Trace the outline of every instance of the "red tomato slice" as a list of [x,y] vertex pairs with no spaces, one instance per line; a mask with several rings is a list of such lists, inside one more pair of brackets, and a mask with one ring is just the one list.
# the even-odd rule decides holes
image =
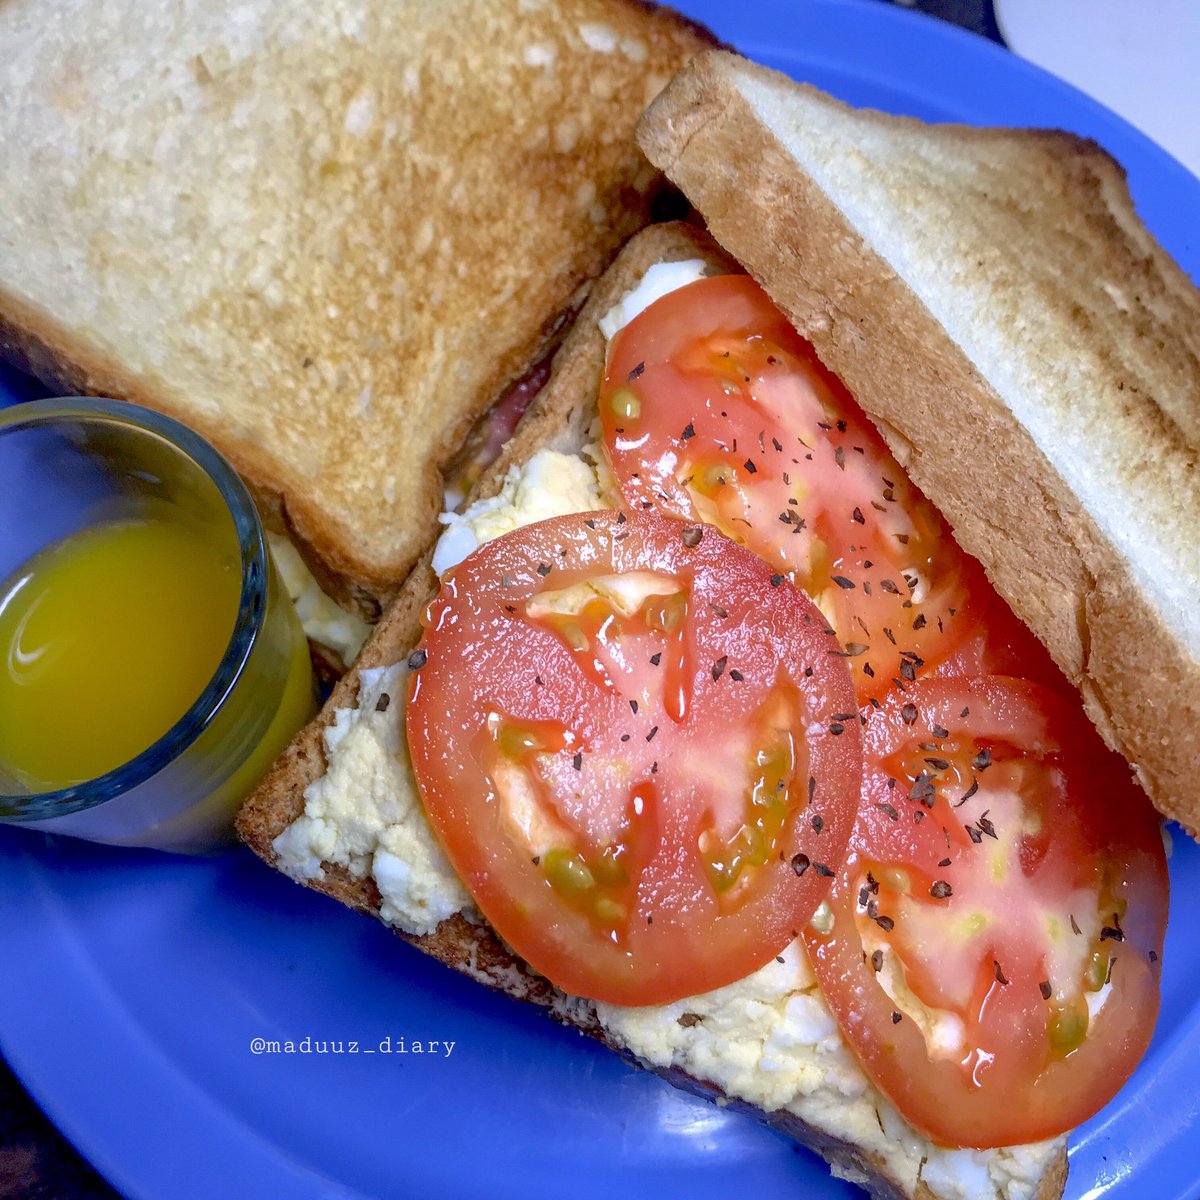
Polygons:
[[985,580],[972,594],[972,611],[979,614],[978,624],[970,631],[950,657],[938,664],[930,674],[940,677],[995,675],[1013,676],[1043,685],[1078,706],[1080,695],[1053,661],[1045,647],[1024,623],[1017,617],[990,584]]
[[861,788],[861,729],[846,661],[814,606],[761,560],[714,532],[652,515],[607,512],[558,518],[518,530],[481,547],[449,575],[427,613],[406,719],[412,762],[429,817],[454,866],[488,920],[521,957],[567,992],[620,1004],[664,1003],[741,979],[779,952],[811,916],[842,859]]
[[599,404],[607,453],[618,484],[629,505],[707,521],[765,558],[818,602],[849,656],[860,697],[882,695],[895,679],[912,680],[921,667],[932,671],[980,626],[969,597],[987,584],[979,567],[959,550],[941,516],[911,483],[852,397],[749,276],[727,275],[700,280],[659,299],[622,330],[613,341]]
[[984,1148],[1032,1142],[1072,1129],[1114,1096],[1148,1045],[1157,1013],[1159,965],[1167,912],[1166,864],[1157,816],[1120,759],[1106,750],[1078,708],[1027,680],[993,678],[925,680],[870,713],[865,730],[864,798],[845,864],[831,893],[832,927],[826,934],[809,927],[804,935],[822,988],[844,1032],[878,1085],[910,1122],[938,1143]]

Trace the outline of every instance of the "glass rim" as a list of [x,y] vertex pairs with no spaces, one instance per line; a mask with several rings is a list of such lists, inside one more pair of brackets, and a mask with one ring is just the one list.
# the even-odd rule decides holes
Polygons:
[[163,735],[133,758],[92,779],[65,788],[19,793],[0,792],[0,819],[13,822],[34,822],[81,812],[111,800],[141,785],[183,754],[207,728],[243,674],[266,617],[269,562],[262,523],[250,493],[230,464],[209,442],[170,416],[125,401],[102,397],[66,396],[25,401],[0,410],[0,437],[26,429],[82,422],[111,422],[157,436],[177,449],[214,483],[233,520],[240,555],[241,585],[238,610],[230,640],[214,673],[194,703]]

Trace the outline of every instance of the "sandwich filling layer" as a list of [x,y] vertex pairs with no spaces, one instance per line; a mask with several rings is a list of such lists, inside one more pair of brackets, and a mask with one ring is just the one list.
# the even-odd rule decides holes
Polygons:
[[[1059,1149],[1059,1141],[988,1151],[942,1149],[914,1131],[866,1077],[843,1038],[817,984],[800,938],[775,960],[737,983],[668,1005],[627,1007],[563,998],[600,1023],[610,1039],[653,1068],[679,1070],[719,1087],[724,1094],[771,1112],[786,1111],[827,1135],[855,1145],[911,1193],[921,1181],[939,1200],[1029,1200]],[[282,870],[302,881],[322,878],[325,864],[341,863],[359,878],[371,873],[380,889],[382,920],[410,934],[429,934],[451,913],[472,910],[470,899],[450,867],[428,824],[408,759],[402,721],[405,665],[362,673],[357,707],[339,709],[324,737],[328,771],[305,791],[305,812],[273,843]],[[602,453],[592,446],[575,456],[542,449],[521,468],[512,468],[499,495],[442,518],[447,527],[433,557],[436,570],[443,573],[488,539],[547,517],[604,508],[611,489],[598,470]],[[664,288],[661,275],[625,298],[606,319],[609,337],[657,296],[698,276],[690,263]]]
[[[651,1068],[679,1070],[716,1086],[727,1096],[770,1112],[783,1111],[878,1158],[891,1176],[912,1192],[920,1179],[937,1200],[1030,1200],[1059,1147],[1057,1141],[990,1151],[937,1148],[916,1132],[868,1080],[845,1042],[817,984],[801,938],[781,955],[740,982],[664,1006],[626,1007],[565,998],[583,1018],[594,1017],[612,1040]],[[322,877],[327,864],[342,864],[358,877],[373,875],[381,896],[380,919],[409,934],[426,935],[455,912],[475,913],[472,904],[432,832],[419,797],[405,745],[402,716],[408,666],[400,664],[362,672],[357,706],[338,709],[324,737],[328,771],[305,791],[305,812],[273,842],[280,868],[301,883]],[[521,511],[513,507],[505,515],[519,523]]]

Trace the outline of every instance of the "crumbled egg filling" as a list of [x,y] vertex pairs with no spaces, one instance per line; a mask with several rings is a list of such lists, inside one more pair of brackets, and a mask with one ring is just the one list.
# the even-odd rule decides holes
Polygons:
[[705,276],[709,266],[702,260],[696,259],[654,264],[645,273],[637,286],[619,300],[599,321],[600,330],[609,341],[626,325],[658,299]]
[[437,842],[422,808],[405,741],[404,722],[407,664],[361,671],[357,706],[338,709],[323,735],[328,770],[304,791],[305,812],[273,841],[280,869],[299,882],[325,879],[325,864],[341,864],[357,879],[373,874],[381,896],[382,920],[413,935],[431,934],[444,919],[471,908],[471,900]]
[[521,467],[511,466],[498,495],[473,502],[464,512],[445,512],[439,519],[445,528],[435,548],[432,561],[433,570],[440,577],[481,545],[515,529],[556,516],[601,509],[604,505],[596,463],[600,455],[598,448],[591,448],[589,457],[565,454],[549,449],[540,449]]
[[352,664],[372,627],[364,618],[341,607],[323,591],[291,541],[285,535],[268,533],[267,537],[271,554],[278,568],[285,588],[295,607],[305,633],[309,639],[337,652],[345,664]]
[[[651,1067],[679,1069],[767,1112],[785,1111],[828,1135],[856,1145],[910,1193],[922,1182],[938,1200],[1031,1200],[1061,1141],[989,1151],[939,1149],[915,1132],[865,1076],[842,1037],[821,993],[801,941],[796,941],[760,970],[732,985],[667,1005],[634,1008],[574,1000],[593,1013],[613,1040]],[[381,892],[381,919],[405,932],[428,935],[447,916],[474,908],[436,840],[422,806],[403,737],[405,664],[361,672],[357,706],[337,710],[324,738],[328,771],[305,790],[305,812],[273,842],[281,869],[301,882],[323,878],[326,864],[341,863],[357,878],[372,873]],[[445,529],[434,552],[433,568],[441,576],[483,543],[506,532],[552,516],[603,508],[612,489],[598,447],[590,446],[579,456],[541,449],[521,467],[511,467],[498,495],[441,517]],[[643,282],[605,316],[602,328],[608,338],[655,299],[705,273],[700,261],[651,268]],[[859,1183],[866,1179],[843,1165],[834,1171]]]
[[802,942],[796,941],[775,959],[747,978],[703,995],[660,1006],[633,1008],[596,1003],[593,1007],[603,1026],[618,1042],[652,1067],[677,1069],[719,1086],[727,1096],[752,1103],[769,1112],[783,1111],[882,1160],[889,1174],[910,1193],[921,1179],[939,1200],[978,1200],[983,1197],[1028,1200],[1057,1149],[1056,1142],[991,1151],[952,1150],[936,1147],[917,1134],[868,1080],[846,1044],[821,993]]

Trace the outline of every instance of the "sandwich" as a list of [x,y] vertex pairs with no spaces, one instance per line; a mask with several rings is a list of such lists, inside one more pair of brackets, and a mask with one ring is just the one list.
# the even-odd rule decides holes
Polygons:
[[[1050,191],[1071,211],[1082,194],[1103,205],[1072,250],[1138,262],[1138,329],[1109,339],[1097,370],[1150,371],[1141,321],[1155,321],[1154,341],[1183,337],[1160,378],[1137,375],[1142,402],[1181,414],[1198,379],[1191,343],[1200,297],[1136,222],[1114,166],[1095,147],[1061,135],[939,129],[852,110],[730,56],[709,55],[683,72],[641,122],[640,141],[699,207],[722,246],[694,226],[655,226],[633,240],[593,291],[514,436],[418,567],[317,720],[301,733],[239,816],[239,833],[263,859],[300,881],[387,922],[407,941],[489,986],[529,1001],[675,1082],[751,1111],[825,1156],[835,1173],[882,1197],[1058,1197],[1065,1181],[1065,1134],[1112,1094],[1150,1038],[1165,921],[1167,879],[1157,819],[1126,767],[1084,718],[1071,669],[1027,602],[1018,622],[985,578],[985,567],[1009,600],[1004,571],[960,553],[946,520],[959,521],[903,408],[974,430],[970,465],[982,477],[1016,420],[995,415],[994,387],[977,367],[966,369],[920,286],[853,224],[884,205],[901,221],[914,201],[908,170],[933,160],[978,207],[944,239],[985,278],[996,259],[989,222],[1010,207],[1024,212],[1029,253],[1056,254],[1056,211],[1030,219]],[[1022,284],[1014,266],[1007,301],[1023,303],[1020,339],[1057,345],[1057,294]],[[997,458],[1015,498],[1043,488],[1070,531],[1083,530],[1082,507],[1035,480],[1046,455]],[[803,136],[830,139],[829,161],[859,166],[829,225],[833,193],[795,150]],[[1161,785],[1175,745],[1137,765],[1160,810],[1192,822],[1186,794]],[[750,307],[766,324],[687,330],[714,296]],[[646,812],[687,879],[683,903],[640,836]],[[772,421],[721,434],[750,397]],[[1186,478],[1175,443],[1164,440],[1161,472]],[[699,373],[708,391],[690,400],[673,374]],[[1184,533],[1195,528],[1196,496],[1179,490]],[[708,808],[662,799],[710,787]],[[822,248],[843,273],[814,282]],[[690,911],[716,912],[708,931],[688,927]],[[755,182],[734,202],[731,168]],[[688,742],[684,708],[708,721]],[[989,872],[1016,891],[986,893]],[[996,160],[1009,185],[998,191],[988,168]],[[918,848],[900,856],[889,829]]]
[[445,465],[473,422],[551,351],[569,315],[626,238],[646,223],[662,190],[662,178],[637,152],[631,129],[646,104],[684,62],[713,39],[674,13],[630,0],[463,0],[307,7],[266,0],[231,8],[194,2],[149,16],[142,5],[17,2],[0,12],[4,222],[0,237],[0,352],[60,391],[113,395],[170,413],[212,441],[248,482],[271,530],[293,543],[285,566],[317,629],[346,663],[435,530]]

